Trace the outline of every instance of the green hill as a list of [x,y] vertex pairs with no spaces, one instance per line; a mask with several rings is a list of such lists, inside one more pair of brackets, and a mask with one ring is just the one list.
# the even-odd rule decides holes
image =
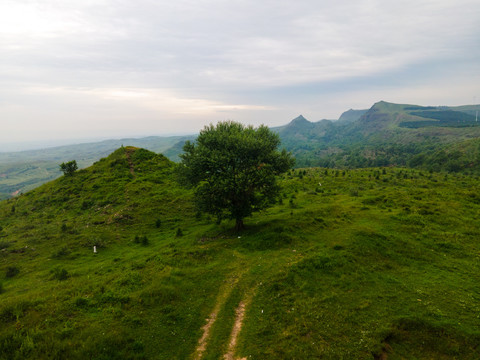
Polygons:
[[234,234],[233,223],[214,224],[212,219],[194,211],[192,193],[175,182],[175,164],[161,155],[133,147],[122,147],[106,158],[70,176],[60,178],[15,198],[0,202],[0,359],[208,359],[233,358],[264,359],[416,359],[478,359],[480,293],[479,274],[480,199],[476,191],[479,179],[475,176],[434,174],[399,168],[356,170],[303,169],[292,171],[281,179],[283,191],[274,208],[245,220],[247,231]]
[[100,142],[61,146],[44,149],[13,152],[0,152],[0,199],[5,199],[22,192],[26,192],[37,187],[46,182],[57,178],[62,175],[59,169],[59,164],[72,160],[76,160],[80,168],[84,168],[101,158],[109,154],[120,146],[135,146],[145,148],[155,152],[164,152],[185,137],[180,136],[168,137],[159,137],[154,136],[136,139],[105,140]]
[[[282,145],[296,157],[298,167],[319,166],[333,168],[357,168],[381,166],[415,166],[428,170],[459,171],[480,172],[480,157],[474,157],[472,162],[466,162],[467,158],[472,159],[472,155],[450,158],[445,162],[428,163],[417,159],[430,159],[434,153],[442,153],[451,154],[449,148],[463,142],[480,138],[480,127],[476,119],[480,106],[440,107],[388,103],[380,101],[367,110],[350,110],[343,113],[337,121],[325,120],[310,122],[301,115],[284,126],[271,128],[281,136]],[[194,139],[195,136],[177,136],[175,137],[150,137],[138,139],[109,140],[96,143],[73,145],[41,150],[9,153],[0,153],[0,199],[5,199],[34,188],[61,175],[58,167],[60,163],[75,159],[81,168],[89,166],[95,161],[113,151],[121,145],[142,147],[152,151],[162,153],[173,161],[178,161],[185,141]]]

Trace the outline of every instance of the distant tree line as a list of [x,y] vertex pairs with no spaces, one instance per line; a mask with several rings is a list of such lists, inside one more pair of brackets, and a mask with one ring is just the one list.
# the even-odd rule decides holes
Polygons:
[[312,151],[303,151],[298,148],[295,154],[297,167],[353,168],[397,166],[424,169],[430,171],[462,172],[466,171],[480,173],[480,139],[464,147],[460,146],[439,145],[432,141],[422,143],[400,144],[380,144],[376,146],[364,146],[360,145],[344,146],[338,146],[334,153],[326,148]]

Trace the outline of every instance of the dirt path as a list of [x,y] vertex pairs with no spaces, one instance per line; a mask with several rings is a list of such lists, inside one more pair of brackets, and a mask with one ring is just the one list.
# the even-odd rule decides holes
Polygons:
[[217,303],[216,307],[207,319],[207,323],[202,327],[203,334],[198,343],[195,354],[195,360],[199,360],[201,359],[204,352],[206,350],[207,342],[209,338],[210,334],[210,330],[212,326],[216,320],[218,312],[221,308],[221,304]]
[[135,179],[136,177],[136,175],[134,170],[134,166],[132,161],[130,157],[130,153],[129,149],[126,149],[125,152],[126,156],[129,166],[130,172]]
[[[246,305],[248,300],[241,301],[239,305],[236,310],[236,316],[235,321],[230,337],[229,345],[227,353],[224,356],[224,360],[235,360],[234,356],[238,337],[242,328],[245,314]],[[246,360],[246,358],[242,358],[241,360]]]
[[202,328],[203,334],[199,340],[198,344],[193,357],[196,360],[201,360],[204,352],[205,352],[211,332],[211,328],[215,322],[218,314],[225,303],[232,290],[240,278],[240,276],[232,276],[228,282],[227,280],[227,285],[222,289],[217,297],[214,309],[212,311],[209,316],[206,320],[206,324]]

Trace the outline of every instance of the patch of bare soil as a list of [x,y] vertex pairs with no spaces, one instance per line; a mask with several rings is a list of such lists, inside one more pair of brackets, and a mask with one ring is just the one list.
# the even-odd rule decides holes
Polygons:
[[13,197],[19,194],[21,190],[22,189],[20,189],[16,191],[11,194],[12,198]]
[[[246,306],[247,300],[240,302],[236,310],[236,316],[234,325],[230,336],[230,340],[228,350],[224,356],[224,360],[235,360],[234,356],[237,343],[238,337],[242,328],[245,315]],[[240,360],[244,360],[247,358],[241,358]]]
[[226,300],[239,279],[239,276],[235,275],[228,280],[226,285],[224,289],[220,292],[217,298],[215,306],[209,316],[206,320],[206,324],[202,328],[203,334],[199,340],[198,344],[193,357],[196,360],[201,360],[204,353],[206,349],[210,335],[211,328],[216,321],[217,315],[223,306]]
[[375,354],[374,357],[375,360],[388,360],[389,355],[387,355],[393,351],[393,350],[391,346],[389,344],[385,343],[384,346],[379,354]]
[[195,354],[195,360],[199,360],[201,359],[203,354],[206,349],[207,344],[210,333],[210,330],[212,326],[216,320],[218,312],[220,309],[220,305],[222,304],[217,303],[216,307],[207,319],[207,323],[202,327],[203,334],[198,343]]
[[130,157],[130,153],[127,149],[125,152],[126,156],[129,166],[130,172],[135,179],[136,175],[134,170],[134,166],[132,161]]

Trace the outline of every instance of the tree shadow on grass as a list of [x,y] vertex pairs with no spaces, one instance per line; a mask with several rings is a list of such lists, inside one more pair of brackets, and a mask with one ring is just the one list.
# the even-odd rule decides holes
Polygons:
[[385,337],[383,341],[382,348],[373,354],[375,359],[433,358],[438,359],[476,359],[480,358],[480,334],[464,334],[449,326],[443,326],[431,323],[423,319],[417,318],[404,318],[396,321],[391,330]]
[[228,241],[225,239],[230,239],[229,243],[231,247],[251,251],[259,251],[276,250],[291,246],[298,240],[295,234],[296,229],[279,220],[274,220],[272,221],[259,223],[257,224],[247,223],[245,229],[240,232],[235,231],[234,226],[229,226],[230,224],[223,226],[223,230],[219,234],[205,236],[205,238],[209,238],[213,240],[222,239],[221,241]]

